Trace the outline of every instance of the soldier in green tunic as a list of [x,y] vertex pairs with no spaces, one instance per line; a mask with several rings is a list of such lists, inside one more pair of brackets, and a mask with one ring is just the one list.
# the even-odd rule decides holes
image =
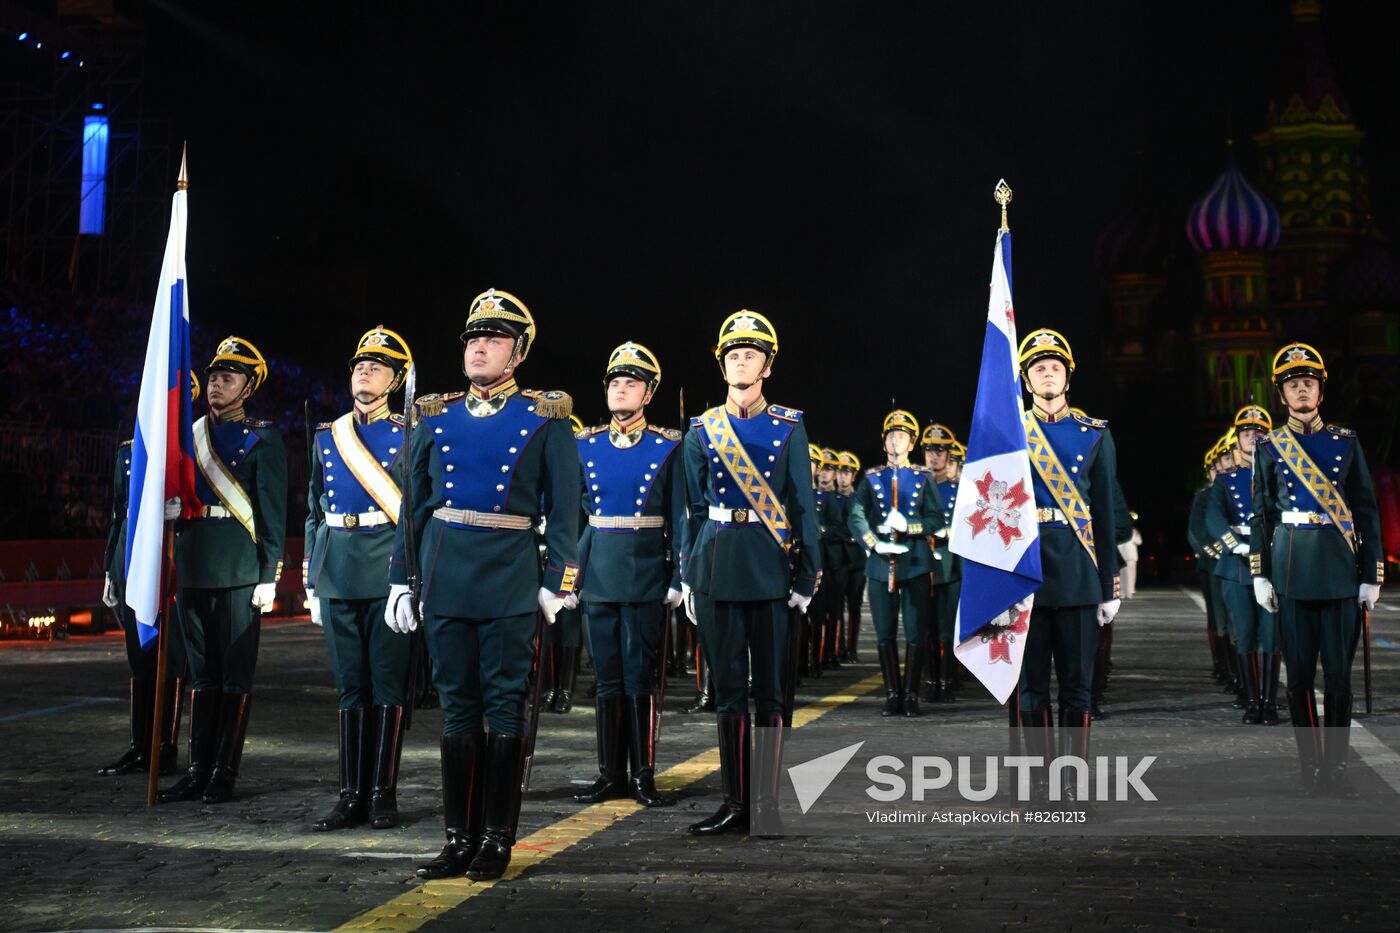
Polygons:
[[850,533],[849,515],[861,469],[860,461],[853,452],[844,450],[837,453],[836,491],[834,501],[837,512],[832,518],[840,537],[839,547],[834,548],[834,571],[838,580],[833,585],[832,598],[836,605],[833,610],[842,619],[842,661],[858,662],[857,646],[861,620],[861,608],[865,591],[864,548]]
[[[867,550],[865,573],[886,697],[882,715],[920,716],[919,695],[926,640],[932,636],[930,603],[931,577],[935,561],[927,538],[945,527],[943,508],[934,476],[925,467],[911,464],[908,459],[920,431],[915,417],[907,411],[895,410],[886,415],[881,428],[888,463],[868,470],[849,512],[849,531]],[[902,615],[905,639],[905,670],[901,679],[896,633]]]
[[312,826],[318,832],[353,827],[369,820],[374,829],[390,828],[399,825],[396,792],[406,706],[411,637],[390,631],[382,622],[389,589],[388,569],[399,511],[406,448],[403,417],[390,411],[389,396],[401,386],[413,358],[402,336],[380,325],[362,335],[349,362],[352,410],[316,430],[307,501],[303,578],[312,621],[323,626],[338,691],[339,797],[332,811]]
[[[1282,348],[1273,359],[1273,379],[1288,413],[1287,423],[1261,438],[1256,448],[1253,482],[1254,516],[1250,523],[1250,569],[1259,606],[1278,614],[1288,685],[1289,709],[1299,748],[1302,788],[1306,794],[1354,797],[1357,793],[1346,774],[1351,724],[1351,669],[1361,625],[1360,612],[1374,609],[1384,577],[1384,556],[1377,500],[1363,451],[1355,432],[1323,421],[1320,414],[1327,376],[1322,356],[1308,344],[1292,343]],[[1324,674],[1324,730],[1319,743],[1314,684],[1319,656]]]
[[950,428],[934,422],[925,428],[921,437],[925,466],[932,474],[937,485],[943,510],[945,527],[930,536],[930,544],[934,549],[935,562],[932,574],[932,635],[928,640],[929,672],[925,696],[928,700],[952,702],[955,698],[955,683],[960,684],[960,665],[954,656],[956,619],[962,581],[962,558],[949,550],[948,533],[957,496],[959,473],[951,452],[957,440]]
[[[545,687],[541,701],[542,711],[565,714],[571,711],[580,651],[583,642],[584,622],[583,608],[567,600],[565,605],[557,614],[554,624],[549,626],[546,632],[545,654],[541,662],[545,672]],[[570,423],[575,435],[585,428],[578,415],[570,415]],[[589,697],[596,696],[596,678]],[[587,510],[580,517],[581,524]]]
[[191,673],[191,729],[188,772],[157,798],[162,802],[202,799],[209,804],[232,799],[247,730],[262,614],[273,608],[284,550],[287,503],[287,462],[280,432],[268,422],[246,418],[244,404],[268,378],[267,363],[257,348],[245,339],[232,336],[220,343],[208,368],[204,395],[210,412],[193,423],[198,505],[172,500],[166,504],[167,519],[179,518],[174,532],[179,628]]
[[[418,626],[405,567],[406,548],[415,547],[421,574],[421,610],[443,717],[441,748],[444,817],[447,842],[439,856],[418,869],[419,878],[442,878],[465,873],[472,881],[499,878],[508,866],[516,836],[527,747],[526,690],[539,646],[537,611],[550,623],[576,585],[580,468],[570,427],[571,401],[564,392],[519,390],[514,375],[535,341],[535,321],[522,301],[509,293],[491,289],[473,299],[462,336],[464,373],[470,382],[469,392],[427,396],[416,401],[423,419],[414,428],[405,482],[412,483],[412,528],[418,540],[409,541],[403,516],[396,525],[385,621],[394,631],[409,632]],[[534,529],[544,517],[548,561],[542,566]]]
[[833,570],[841,557],[842,545],[849,533],[845,526],[844,510],[837,498],[836,473],[839,466],[838,455],[834,449],[821,447],[816,490],[822,538],[822,566],[828,569],[825,584],[816,596],[822,609],[813,617],[821,626],[818,657],[820,669],[840,669],[842,600],[841,596],[845,573]]

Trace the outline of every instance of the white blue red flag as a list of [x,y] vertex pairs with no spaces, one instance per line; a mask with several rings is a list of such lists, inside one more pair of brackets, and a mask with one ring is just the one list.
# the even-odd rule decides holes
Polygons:
[[201,506],[196,495],[191,391],[190,332],[185,256],[187,219],[187,180],[183,156],[179,184],[173,198],[170,228],[157,292],[140,386],[136,425],[132,449],[126,549],[126,603],[135,612],[141,644],[144,648],[158,636],[164,595],[161,591],[164,531],[164,504],[168,498],[181,497],[185,515]]
[[1029,604],[1042,579],[1042,573],[1031,468],[1024,428],[1011,282],[1011,232],[1000,229],[995,247],[983,351],[965,466],[961,474],[950,533],[950,549],[965,558],[954,648],[959,661],[1001,702],[1005,702],[1019,681],[1030,616]]

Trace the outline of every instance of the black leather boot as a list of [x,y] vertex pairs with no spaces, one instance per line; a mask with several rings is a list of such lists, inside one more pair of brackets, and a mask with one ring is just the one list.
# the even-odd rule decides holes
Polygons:
[[163,776],[173,775],[179,771],[178,756],[178,743],[184,699],[184,679],[179,677],[168,677],[167,682],[168,695],[165,706],[165,719],[163,724],[162,740],[160,752],[159,773]]
[[194,690],[191,694],[191,721],[189,747],[189,764],[187,772],[171,787],[158,793],[157,800],[162,803],[196,800],[202,797],[211,776],[219,725],[219,711],[223,692],[212,690]]
[[1316,698],[1312,689],[1291,689],[1287,692],[1292,723],[1299,754],[1300,768],[1299,788],[1305,796],[1318,796],[1323,790],[1321,763],[1321,741],[1316,714]]
[[366,710],[362,707],[338,710],[340,791],[338,801],[326,816],[312,824],[313,831],[331,831],[355,827],[364,822],[366,813],[363,779],[364,775],[364,754],[366,719]]
[[[1078,757],[1091,767],[1092,761],[1089,752],[1090,725],[1092,720],[1091,712],[1083,710],[1063,710],[1060,716],[1059,755]],[[1077,780],[1077,768],[1067,767],[1061,770],[1061,801],[1069,803],[1084,803],[1092,798],[1093,778],[1091,773],[1088,780],[1088,793],[1080,795]]]
[[443,802],[446,844],[439,855],[416,870],[417,876],[426,880],[454,877],[464,873],[477,853],[483,828],[482,768],[486,737],[481,731],[441,736],[441,761]]
[[472,881],[492,880],[501,878],[509,864],[515,839],[521,803],[521,790],[526,742],[525,736],[505,736],[490,734],[487,740],[484,809],[484,826],[480,845],[465,874]]
[[1228,673],[1217,635],[1208,625],[1207,632],[1209,648],[1212,664],[1212,676],[1216,682],[1222,685],[1228,681]]
[[1261,665],[1264,677],[1261,707],[1261,720],[1264,725],[1279,725],[1279,720],[1277,704],[1277,694],[1280,681],[1281,655],[1276,652],[1266,657]]
[[900,695],[901,690],[898,650],[896,642],[878,642],[877,649],[877,656],[886,693],[886,697],[881,716],[888,717],[899,715],[901,710]]
[[590,788],[575,795],[573,799],[578,803],[592,804],[607,800],[626,797],[630,795],[626,766],[626,728],[623,722],[624,698],[620,696],[597,697],[595,705],[596,744],[599,767],[599,776]]
[[210,804],[227,802],[232,799],[236,782],[239,772],[250,712],[251,698],[249,694],[226,694],[222,698],[219,715],[219,735],[213,771],[202,797],[203,801]]
[[129,721],[130,743],[128,749],[113,763],[100,767],[97,772],[99,776],[118,776],[147,769],[151,740],[150,731],[153,714],[154,682],[147,678],[130,678],[129,683]]
[[1052,712],[1047,706],[1038,709],[1022,712],[1022,735],[1027,756],[1041,758],[1042,764],[1031,769],[1030,801],[1034,804],[1043,804],[1049,802],[1049,766],[1055,756],[1054,725]]
[[1099,627],[1097,634],[1098,638],[1091,681],[1091,697],[1089,714],[1092,720],[1102,720],[1108,716],[1102,708],[1108,681],[1108,665],[1112,624]]
[[847,648],[851,662],[856,663],[860,661],[857,649],[858,638],[860,625],[860,614],[858,610],[848,610],[847,631]]
[[825,634],[824,635],[826,662],[829,669],[839,670],[842,666],[838,644],[839,618],[832,617],[827,619],[824,625]]
[[1345,799],[1358,799],[1359,793],[1347,775],[1351,719],[1352,695],[1324,693],[1323,766],[1322,784],[1324,792],[1329,796]]
[[553,700],[553,710],[558,713],[568,713],[572,708],[572,697],[574,692],[578,652],[578,647],[564,647],[559,649],[556,658],[558,665],[555,677],[556,689]]
[[783,835],[785,830],[779,810],[784,724],[781,712],[755,714],[756,731],[752,757],[753,781],[756,792],[752,810],[752,832],[763,838],[773,838]]
[[636,801],[646,807],[670,806],[675,801],[662,796],[655,787],[655,745],[653,741],[655,717],[655,697],[649,694],[641,696],[627,696],[626,701],[626,724],[628,728],[628,747],[631,794]]
[[707,659],[702,651],[697,654],[696,678],[698,687],[696,698],[690,706],[683,709],[682,713],[689,714],[715,711],[716,707],[713,697],[713,681]]
[[925,653],[922,644],[905,642],[905,673],[903,689],[903,715],[908,718],[920,717],[921,713],[919,695]]
[[924,702],[941,702],[942,698],[941,667],[939,651],[941,645],[933,638],[924,643],[925,651],[925,675],[922,681],[919,698]]
[[554,704],[557,691],[557,683],[559,668],[557,661],[558,649],[556,645],[547,643],[541,653],[538,675],[542,677],[541,706],[541,711],[554,711]]
[[396,795],[403,736],[404,708],[397,706],[375,706],[373,728],[369,734],[374,737],[373,752],[373,782],[369,803],[369,818],[373,829],[397,828],[400,821]]
[[747,832],[750,824],[749,803],[749,772],[751,720],[747,714],[723,713],[716,715],[717,722],[724,802],[711,817],[693,824],[688,828],[691,834],[703,836],[716,835],[728,832]]
[[1262,715],[1261,702],[1259,652],[1252,651],[1238,656],[1237,663],[1244,676],[1243,692],[1246,699],[1245,711],[1242,718],[1243,724],[1260,724]]

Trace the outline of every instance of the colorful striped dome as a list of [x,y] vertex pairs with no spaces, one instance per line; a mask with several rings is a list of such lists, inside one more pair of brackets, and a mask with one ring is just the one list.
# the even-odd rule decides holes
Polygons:
[[1224,171],[1207,194],[1190,209],[1185,232],[1197,253],[1222,250],[1265,250],[1273,248],[1279,240],[1281,225],[1279,214],[1274,205],[1249,184],[1233,158],[1229,158]]

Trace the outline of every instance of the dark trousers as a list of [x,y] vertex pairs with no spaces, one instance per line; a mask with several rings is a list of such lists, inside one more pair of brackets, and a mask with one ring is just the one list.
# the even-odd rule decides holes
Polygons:
[[932,615],[936,623],[938,640],[946,644],[953,644],[956,640],[955,626],[961,587],[961,579],[934,585],[932,599],[933,611]]
[[1230,631],[1228,611],[1225,605],[1222,587],[1223,580],[1212,573],[1206,575],[1204,593],[1208,607],[1208,615],[1213,622],[1216,634],[1225,637],[1230,637]]
[[1243,584],[1228,580],[1221,580],[1222,597],[1229,617],[1230,627],[1238,653],[1246,653],[1261,650],[1267,654],[1273,654],[1276,649],[1275,629],[1277,624],[1273,614],[1259,606],[1254,597],[1252,584]]
[[1086,712],[1090,709],[1091,687],[1094,660],[1098,642],[1097,631],[1096,606],[1045,607],[1036,604],[1032,611],[1021,676],[1021,710],[1053,709],[1050,702],[1050,683],[1052,662],[1059,689],[1059,706],[1071,711]]
[[1352,665],[1360,631],[1360,611],[1355,599],[1317,600],[1299,600],[1280,598],[1280,632],[1289,690],[1312,689],[1315,681],[1317,662],[1321,658],[1324,680],[1324,692],[1330,694],[1350,694]]
[[322,619],[329,656],[339,693],[339,705],[342,710],[375,706],[407,706],[406,688],[412,636],[393,632],[384,622],[386,599],[345,600],[321,598]]
[[654,692],[656,659],[661,641],[664,616],[663,604],[659,602],[633,603],[594,602],[585,604],[590,654],[593,660],[598,697],[647,696]]
[[731,602],[714,600],[697,593],[695,603],[700,640],[714,678],[717,713],[747,715],[750,694],[758,714],[777,714],[782,712],[785,685],[789,628],[789,610],[784,599]]
[[221,690],[227,694],[245,694],[251,692],[258,651],[261,615],[251,604],[254,585],[218,589],[180,588],[177,593],[177,606],[182,637],[191,675],[191,687],[195,690]]
[[525,715],[528,681],[535,653],[536,613],[530,613],[487,620],[477,620],[431,615],[424,618],[424,630],[433,666],[433,681],[441,702],[444,735],[480,732],[484,717],[494,735],[523,736],[526,730]]
[[567,648],[577,648],[582,645],[584,623],[582,607],[573,609],[562,609],[557,613],[555,622],[546,628],[546,645]]
[[[121,600],[113,611],[119,618],[122,627],[126,652],[132,678],[141,683],[149,682],[153,690],[157,672],[157,644],[153,640],[147,649],[142,649],[134,611]],[[167,634],[167,675],[172,678],[184,676],[186,665],[184,645],[177,618],[169,621],[174,627]]]
[[872,617],[878,643],[897,641],[899,620],[902,614],[905,641],[911,644],[921,644],[929,627],[931,604],[929,574],[922,574],[909,579],[897,581],[895,592],[891,593],[885,580],[868,580],[868,595]]

